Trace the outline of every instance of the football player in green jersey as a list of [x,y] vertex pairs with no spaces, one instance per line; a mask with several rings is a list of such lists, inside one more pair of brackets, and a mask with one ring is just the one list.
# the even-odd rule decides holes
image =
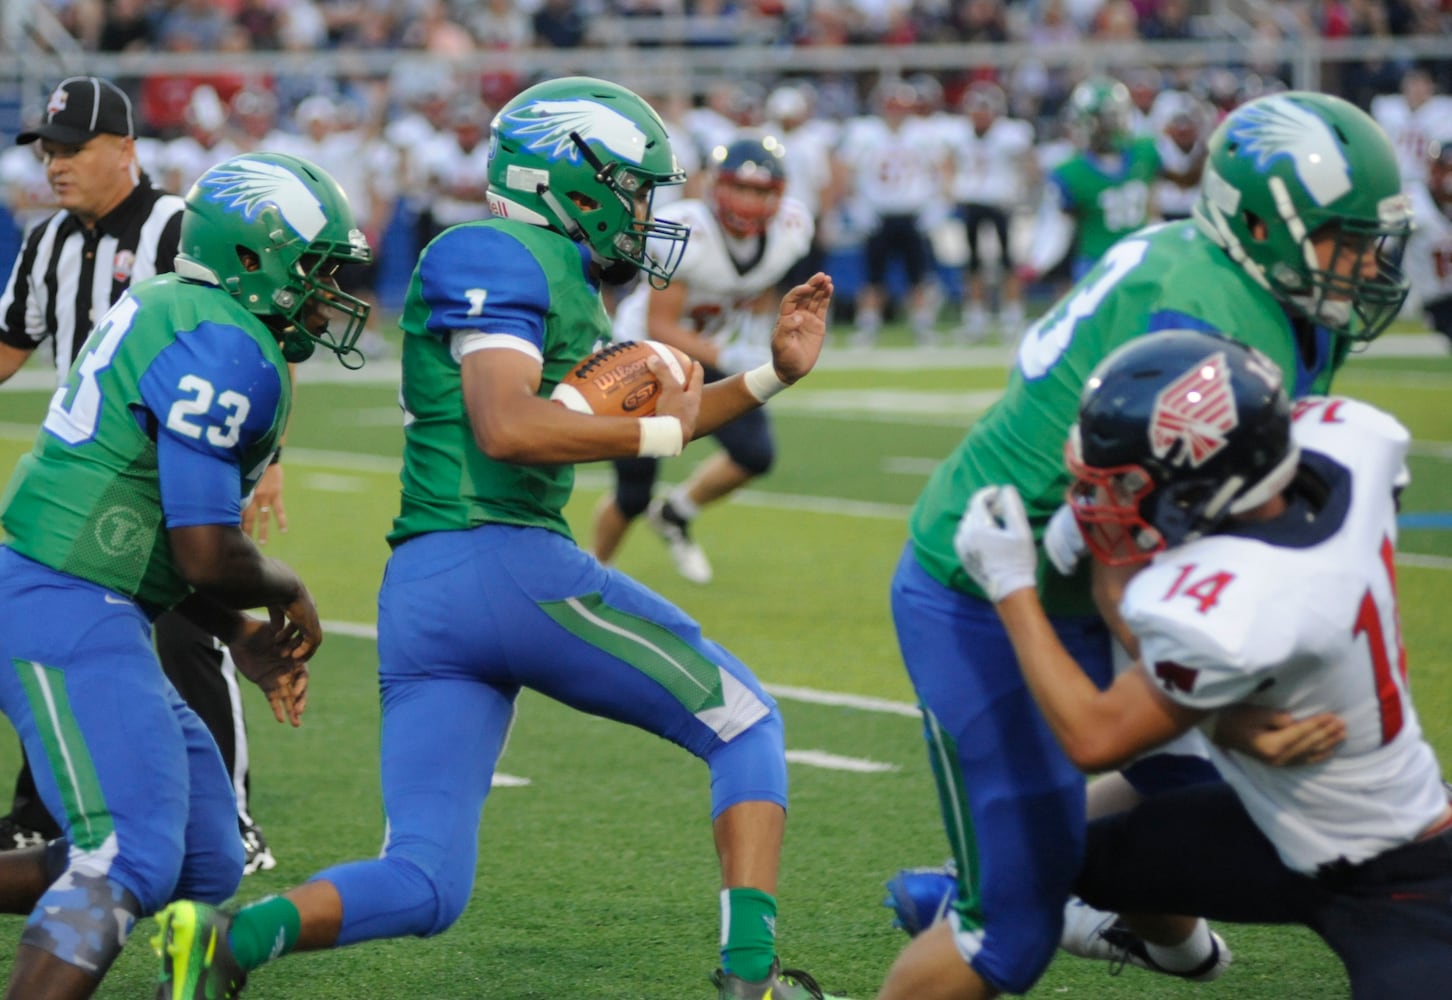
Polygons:
[[[185,895],[220,902],[236,891],[244,857],[230,779],[213,737],[162,674],[151,639],[151,619],[173,607],[227,643],[239,671],[263,688],[278,720],[298,724],[306,704],[308,660],[323,637],[308,589],[289,567],[262,554],[240,523],[244,503],[274,454],[292,404],[288,362],[304,360],[319,342],[349,358],[369,307],[338,292],[331,275],[342,262],[366,262],[371,254],[340,187],[319,168],[296,157],[254,153],[222,162],[201,177],[186,198],[175,272],[136,283],[100,320],[49,407],[34,449],[21,459],[0,503],[6,539],[0,553],[0,706],[20,734],[47,810],[62,820],[63,840],[0,856],[0,898],[6,911],[29,913],[5,996],[49,1000],[89,998],[120,950],[135,919]],[[342,333],[328,330],[330,311],[348,317]],[[271,621],[242,613],[265,606]]]
[[389,539],[393,549],[379,599],[382,782],[388,834],[382,857],[330,867],[305,884],[227,915],[196,901],[173,904],[161,917],[162,998],[234,997],[249,970],[293,950],[328,948],[381,938],[440,934],[459,918],[473,890],[481,812],[523,686],[568,705],[657,734],[705,761],[710,771],[713,829],[721,866],[722,945],[714,992],[721,1000],[819,1000],[823,994],[809,975],[782,970],[775,948],[776,880],[786,814],[786,768],[780,711],[750,670],[676,607],[577,546],[564,516],[577,461],[667,456],[752,409],[811,371],[824,340],[833,284],[821,273],[786,293],[774,320],[770,361],[706,385],[699,362],[684,387],[659,368],[664,385],[655,415],[642,418],[579,414],[549,400],[555,384],[612,332],[600,298],[601,285],[637,272],[660,288],[671,279],[688,236],[686,227],[652,218],[653,191],[684,181],[660,116],[633,92],[603,80],[575,77],[537,83],[503,106],[492,125],[489,198],[494,219],[452,227],[432,241],[419,258],[402,313],[405,427],[402,506]]
[[[1084,381],[1100,359],[1129,339],[1159,329],[1219,331],[1258,348],[1280,367],[1292,396],[1324,392],[1350,348],[1377,336],[1394,318],[1408,290],[1389,245],[1407,235],[1410,217],[1391,144],[1369,116],[1343,100],[1314,93],[1286,92],[1249,102],[1227,117],[1211,137],[1201,196],[1192,220],[1147,227],[1117,242],[1068,294],[1024,334],[1005,393],[934,473],[910,515],[911,536],[892,584],[893,616],[904,661],[921,701],[958,876],[956,899],[946,918],[917,936],[893,966],[881,1000],[961,1000],[1028,991],[1053,955],[1084,841],[1085,785],[1048,730],[1020,676],[1014,654],[988,596],[965,575],[953,548],[953,536],[970,495],[986,484],[1013,484],[1022,496],[1035,534],[1049,550],[1074,550],[1078,531],[1044,534],[1065,496],[1064,448]],[[1061,639],[1102,687],[1111,679],[1111,627],[1098,613],[1087,568],[1060,574],[1040,554],[1039,594]],[[1184,950],[1149,951],[1158,967],[1183,975],[1216,974],[1215,939],[1197,922]],[[1202,758],[1160,757],[1125,775],[1139,792],[1205,777]],[[895,897],[900,912],[913,902]]]
[[1022,281],[1035,281],[1054,267],[1071,245],[1070,272],[1077,281],[1118,239],[1146,225],[1151,220],[1151,194],[1154,181],[1163,175],[1183,182],[1194,178],[1168,171],[1152,138],[1131,133],[1133,105],[1128,87],[1113,78],[1095,76],[1080,83],[1072,91],[1064,113],[1078,152],[1049,170],[1045,192],[1035,224],[1033,242],[1017,277]]

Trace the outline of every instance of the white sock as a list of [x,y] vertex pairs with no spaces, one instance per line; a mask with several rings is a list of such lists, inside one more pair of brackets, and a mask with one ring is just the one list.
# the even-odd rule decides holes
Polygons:
[[668,503],[681,518],[688,521],[694,519],[700,512],[700,507],[689,495],[686,487],[682,485],[674,489],[668,496]]
[[1191,934],[1181,944],[1170,946],[1158,945],[1145,940],[1146,950],[1155,963],[1170,972],[1187,972],[1196,969],[1209,959],[1214,949],[1214,944],[1207,921],[1201,917],[1197,922]]

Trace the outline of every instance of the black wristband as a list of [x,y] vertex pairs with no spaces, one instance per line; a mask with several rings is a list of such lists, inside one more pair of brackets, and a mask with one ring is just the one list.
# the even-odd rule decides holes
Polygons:
[[283,451],[283,446],[279,445],[271,458],[269,464],[270,466],[279,464],[281,460]]

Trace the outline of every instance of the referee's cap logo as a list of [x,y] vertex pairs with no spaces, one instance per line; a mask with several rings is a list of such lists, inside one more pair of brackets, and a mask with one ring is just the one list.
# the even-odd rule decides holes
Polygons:
[[283,166],[243,156],[223,162],[205,173],[197,182],[205,198],[229,212],[240,213],[248,222],[255,221],[261,211],[270,205],[276,208],[286,224],[307,242],[312,242],[327,224],[327,217],[322,203],[303,179]]
[[78,76],[62,80],[48,98],[44,122],[17,135],[15,143],[23,145],[42,139],[66,145],[81,146],[102,133],[135,138],[135,122],[130,98],[110,80],[93,76]]

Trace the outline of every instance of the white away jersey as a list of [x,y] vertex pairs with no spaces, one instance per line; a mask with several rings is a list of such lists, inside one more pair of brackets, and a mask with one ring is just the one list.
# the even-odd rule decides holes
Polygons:
[[1388,94],[1374,97],[1370,106],[1371,115],[1388,135],[1394,146],[1403,179],[1409,182],[1425,181],[1427,177],[1427,151],[1431,142],[1445,142],[1452,138],[1452,97],[1441,95],[1432,96],[1414,110],[1410,108],[1404,96],[1400,94]]
[[948,144],[953,170],[950,190],[953,201],[960,204],[975,204],[1011,208],[1025,198],[1025,162],[1033,154],[1034,130],[1029,123],[1015,119],[996,118],[982,135],[978,135],[968,118],[959,118]]
[[1161,690],[1178,703],[1206,711],[1241,702],[1288,711],[1298,718],[1329,710],[1346,720],[1347,738],[1328,761],[1313,765],[1276,768],[1213,746],[1215,763],[1289,868],[1308,873],[1340,859],[1358,863],[1410,841],[1440,815],[1448,801],[1434,753],[1424,739],[1410,698],[1397,609],[1393,559],[1397,527],[1393,485],[1405,482],[1409,434],[1395,419],[1365,404],[1343,398],[1321,397],[1298,401],[1294,437],[1303,450],[1303,460],[1329,487],[1314,519],[1304,499],[1273,521],[1206,537],[1162,554],[1132,581],[1120,609],[1141,643],[1141,660]]
[[[690,237],[680,263],[671,280],[684,283],[688,289],[685,308],[702,334],[711,338],[723,347],[744,334],[760,338],[762,324],[743,323],[743,307],[767,289],[774,287],[809,250],[813,234],[813,223],[805,208],[794,199],[784,198],[775,217],[768,225],[760,258],[739,268],[737,262],[757,241],[748,238],[732,255],[732,239],[723,232],[710,205],[698,199],[683,200],[672,204],[662,217],[690,226]],[[644,280],[617,306],[613,321],[613,335],[616,340],[646,339],[647,306],[651,288]],[[762,362],[770,358],[769,339],[758,344]],[[770,337],[771,323],[764,324],[765,337]]]
[[1412,294],[1422,305],[1452,296],[1452,222],[1436,204],[1425,184],[1409,184],[1407,188],[1412,200],[1414,228],[1407,240],[1403,266],[1411,285]]

